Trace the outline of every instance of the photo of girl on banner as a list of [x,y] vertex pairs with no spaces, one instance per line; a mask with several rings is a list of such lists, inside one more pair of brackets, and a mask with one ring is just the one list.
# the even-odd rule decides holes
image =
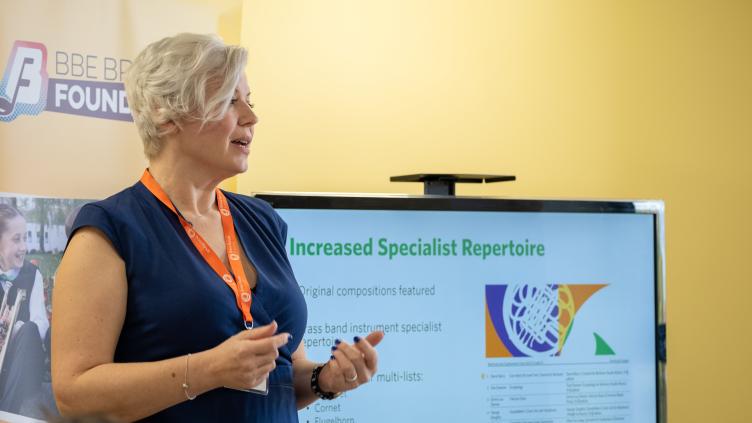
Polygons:
[[50,379],[50,342],[51,294],[54,283],[54,275],[67,242],[66,222],[72,222],[74,215],[86,201],[79,200],[0,195],[0,411],[40,419],[56,414]]

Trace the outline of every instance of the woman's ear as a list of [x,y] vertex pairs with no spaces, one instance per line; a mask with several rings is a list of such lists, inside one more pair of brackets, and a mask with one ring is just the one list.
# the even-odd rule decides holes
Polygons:
[[162,136],[177,133],[180,128],[179,127],[174,121],[170,120],[160,125],[160,132]]

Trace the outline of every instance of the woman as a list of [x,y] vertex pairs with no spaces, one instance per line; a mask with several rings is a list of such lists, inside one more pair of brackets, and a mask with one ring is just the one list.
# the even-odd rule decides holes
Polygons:
[[53,387],[59,409],[65,415],[104,414],[123,420],[192,421],[297,422],[297,410],[320,398],[330,398],[368,382],[378,366],[375,346],[384,337],[380,331],[339,345],[323,367],[307,359],[302,339],[306,324],[306,307],[285,252],[286,225],[270,206],[260,200],[217,190],[218,183],[247,169],[249,148],[257,118],[249,101],[250,92],[245,76],[246,50],[236,46],[227,46],[213,36],[182,34],[152,43],[132,62],[126,81],[127,97],[150,164],[139,183],[105,200],[82,207],[73,226],[73,234],[58,271],[54,295],[52,354]]
[[7,342],[7,350],[0,375],[0,410],[16,413],[20,411],[25,401],[34,399],[41,387],[44,368],[43,342],[49,326],[44,299],[42,276],[37,267],[25,259],[27,251],[27,233],[26,220],[18,210],[8,204],[0,204],[0,304],[6,296],[8,301],[15,302],[20,291],[25,292],[25,299],[20,303],[16,320],[12,327],[5,327],[7,315],[1,316],[3,329],[8,331],[0,339]]

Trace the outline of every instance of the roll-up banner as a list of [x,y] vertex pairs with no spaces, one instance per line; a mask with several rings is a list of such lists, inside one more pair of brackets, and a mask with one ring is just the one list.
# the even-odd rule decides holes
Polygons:
[[50,379],[49,323],[54,316],[51,306],[51,295],[56,269],[67,241],[66,224],[85,201],[79,198],[101,199],[135,183],[146,164],[124,92],[123,77],[136,54],[149,43],[181,32],[216,33],[232,44],[239,41],[242,0],[66,0],[32,0],[23,2],[3,1],[0,13],[0,206],[0,218],[9,221],[0,226],[0,302],[0,421],[18,422],[43,421],[57,415]]

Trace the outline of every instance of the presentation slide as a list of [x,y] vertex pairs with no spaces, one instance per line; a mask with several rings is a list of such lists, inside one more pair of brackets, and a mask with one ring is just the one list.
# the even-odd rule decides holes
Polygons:
[[332,401],[319,401],[300,412],[301,423],[513,422],[517,423],[656,422],[655,272],[653,215],[622,213],[567,213],[291,209],[277,209],[288,224],[287,250],[310,312],[305,340],[308,356],[315,361],[326,361],[336,338],[349,341],[377,329],[387,334],[379,349],[379,370],[371,383]]

